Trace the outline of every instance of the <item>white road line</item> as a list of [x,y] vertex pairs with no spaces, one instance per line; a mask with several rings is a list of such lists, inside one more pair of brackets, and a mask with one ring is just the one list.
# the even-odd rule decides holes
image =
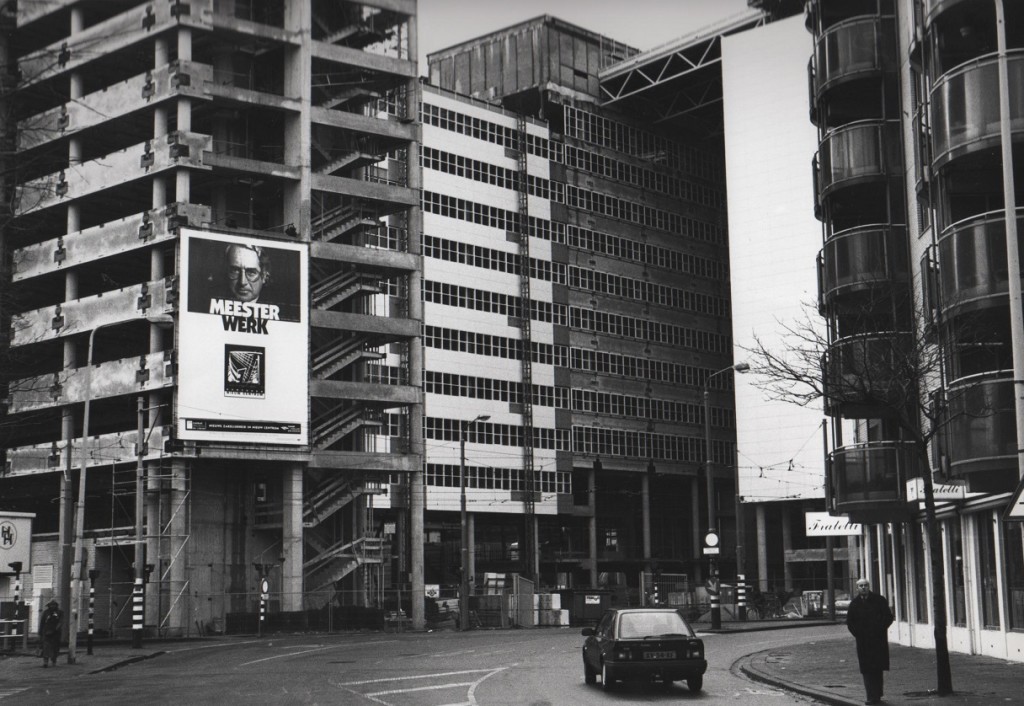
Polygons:
[[[468,694],[469,700],[469,706],[476,706],[475,692],[477,688],[483,681],[492,676],[507,668],[508,667],[503,667],[494,670],[490,673],[481,678],[474,683],[469,690]],[[514,667],[518,665],[510,665]]]
[[455,671],[396,677],[392,677],[339,683],[338,686],[355,686],[379,683],[434,678],[438,678],[468,674],[491,672],[496,670],[492,668],[486,669],[479,669]]
[[220,643],[197,646],[188,647],[170,650],[163,650],[167,654],[207,649],[216,648],[227,647],[265,642],[264,640],[250,640],[246,641],[225,643]]
[[339,649],[362,648],[368,645],[376,645],[397,642],[399,640],[383,640],[361,643],[325,646],[313,649],[296,652],[289,652],[285,654],[276,655],[255,660],[240,664],[239,667],[247,666],[273,660],[288,658],[320,651]]
[[397,689],[366,693],[362,695],[369,697],[376,697],[397,694],[436,690],[441,690],[459,687],[472,686],[477,682],[453,682],[442,684],[408,688],[404,689]]
[[0,690],[0,699],[3,699],[9,696],[13,696],[24,691],[28,690],[29,687],[24,687],[20,688],[12,688]]

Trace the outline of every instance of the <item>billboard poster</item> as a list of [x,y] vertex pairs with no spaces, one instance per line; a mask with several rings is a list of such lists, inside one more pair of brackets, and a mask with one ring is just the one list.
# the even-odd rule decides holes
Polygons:
[[303,445],[308,443],[308,249],[305,244],[182,229],[180,242],[181,308],[179,313],[177,439],[194,440]]

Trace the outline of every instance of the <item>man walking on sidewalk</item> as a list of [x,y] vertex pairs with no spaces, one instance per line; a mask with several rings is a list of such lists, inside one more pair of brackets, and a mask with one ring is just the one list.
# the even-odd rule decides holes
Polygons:
[[879,704],[883,695],[883,672],[889,670],[889,654],[887,630],[894,621],[894,617],[887,601],[882,595],[871,592],[869,580],[862,578],[857,581],[858,594],[850,603],[847,615],[847,627],[856,639],[857,656],[866,691],[866,704]]
[[40,618],[39,632],[41,643],[41,653],[43,660],[43,667],[48,667],[51,661],[55,667],[59,649],[63,619],[63,614],[56,600],[50,600]]

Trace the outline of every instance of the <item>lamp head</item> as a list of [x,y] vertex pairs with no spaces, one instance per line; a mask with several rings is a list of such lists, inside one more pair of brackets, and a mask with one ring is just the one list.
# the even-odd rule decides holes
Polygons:
[[736,363],[733,367],[733,371],[741,373],[746,372],[750,370],[750,365],[745,362]]

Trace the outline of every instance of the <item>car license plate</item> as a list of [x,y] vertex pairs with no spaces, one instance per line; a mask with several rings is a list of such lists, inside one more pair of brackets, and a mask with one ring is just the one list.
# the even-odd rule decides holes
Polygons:
[[649,660],[668,659],[674,659],[676,655],[675,651],[644,651],[644,658]]

